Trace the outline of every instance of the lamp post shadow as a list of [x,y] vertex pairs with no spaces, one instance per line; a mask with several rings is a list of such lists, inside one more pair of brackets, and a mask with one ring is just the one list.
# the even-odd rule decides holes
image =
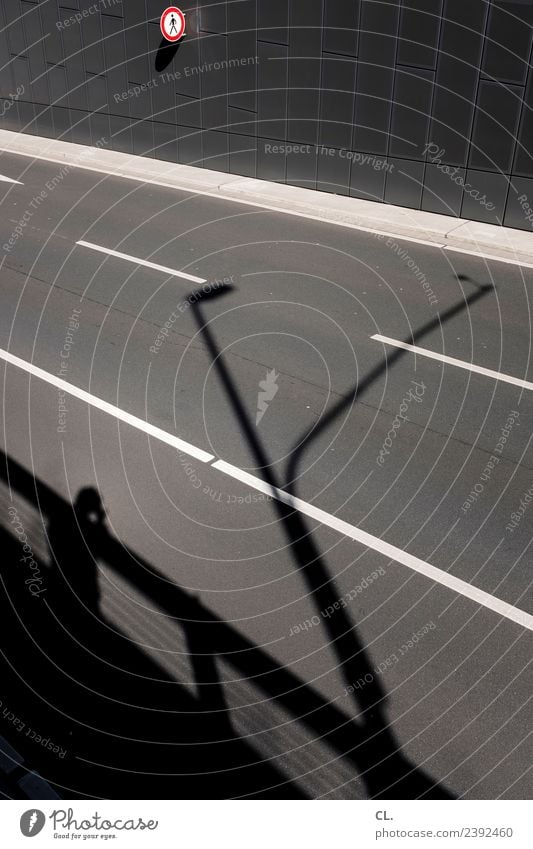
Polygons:
[[[385,715],[386,693],[374,674],[363,644],[346,610],[336,604],[340,595],[302,514],[287,504],[274,497],[273,506],[277,513],[293,558],[319,611],[330,607],[334,612],[324,623],[331,648],[337,656],[340,671],[346,686],[353,693],[359,716],[341,735],[345,753],[355,765],[371,798],[451,798],[451,794],[408,760],[400,751]],[[270,460],[249,417],[208,322],[203,319],[202,302],[226,295],[233,287],[227,285],[209,293],[193,292],[189,297],[196,323],[208,351],[215,370],[229,400],[242,432],[250,447],[264,480],[274,492],[283,486],[273,471]],[[367,388],[388,367],[386,362],[372,371],[362,383]],[[322,427],[326,427],[353,397],[341,401],[325,418]],[[463,304],[449,309],[440,320],[446,320],[463,309]],[[369,684],[355,693],[352,684],[360,679],[369,680]],[[470,303],[483,296],[489,287],[483,287],[470,298]],[[440,323],[438,319],[429,323],[416,338]],[[326,733],[340,741],[336,728],[332,727]],[[303,450],[304,441],[297,455]]]

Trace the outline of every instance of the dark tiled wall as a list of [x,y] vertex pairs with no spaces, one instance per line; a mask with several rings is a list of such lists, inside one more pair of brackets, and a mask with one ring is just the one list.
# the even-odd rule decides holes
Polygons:
[[[4,70],[0,76],[1,126],[80,143],[105,143],[118,150],[332,192],[529,229],[524,203],[533,205],[533,73],[531,67],[533,0],[236,0],[223,2],[183,1],[188,33],[178,47],[162,50],[158,19],[166,3],[153,0],[4,0],[0,7],[0,57]],[[144,89],[128,95],[135,85]]]

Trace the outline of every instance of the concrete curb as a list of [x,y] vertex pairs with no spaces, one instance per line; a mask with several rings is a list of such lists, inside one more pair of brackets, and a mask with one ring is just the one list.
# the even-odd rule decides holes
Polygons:
[[98,172],[236,202],[352,228],[429,243],[437,247],[459,250],[493,259],[527,265],[533,264],[533,232],[519,230],[359,199],[325,193],[314,190],[227,174],[198,167],[165,162],[145,157],[4,130],[0,130],[0,151]]

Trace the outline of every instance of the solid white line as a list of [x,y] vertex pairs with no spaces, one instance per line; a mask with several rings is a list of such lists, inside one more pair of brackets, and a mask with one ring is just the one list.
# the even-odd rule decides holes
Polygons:
[[[525,612],[388,543],[278,488],[272,487],[260,479],[222,460],[213,461],[211,467],[263,493],[271,496],[326,526],[399,563],[445,587],[516,623],[533,632],[533,617]],[[12,354],[0,349],[0,358],[7,362],[106,413],[187,454],[204,463],[210,463],[214,460],[214,456],[132,415]]]
[[182,278],[195,283],[201,284],[206,282],[206,279],[192,275],[136,257],[126,254],[101,246],[81,240],[76,242],[76,244],[105,254],[162,272],[166,274]]
[[[533,268],[533,263],[529,263],[523,261],[495,255],[470,249],[461,248],[446,244],[443,248],[448,251],[452,251],[490,260],[495,261],[502,262],[528,268]],[[509,246],[509,251],[514,249],[510,246]]]
[[[211,191],[199,188],[196,183],[169,181],[148,178],[139,174],[124,173],[119,169],[104,166],[88,165],[77,162],[68,162],[69,167],[77,168],[122,179],[136,181],[141,183],[212,198],[307,219],[323,223],[331,224],[372,234],[386,236],[401,240],[439,248],[447,247],[440,241],[435,241],[369,227],[331,218],[326,215],[320,215],[286,208],[282,206],[278,206],[268,200],[254,201],[247,199],[245,195],[231,195],[225,194],[223,188],[219,191]],[[40,160],[64,165],[67,160],[51,156],[38,155],[25,151],[16,150],[0,145],[0,152],[28,157],[34,160]],[[75,146],[90,149],[81,145]],[[129,158],[140,158],[133,156]]]
[[23,183],[17,180],[8,177],[3,175],[0,175],[0,181],[12,183],[12,184],[16,184],[23,185]]
[[0,359],[50,384],[100,410],[153,437],[189,455],[202,462],[207,463],[214,459],[214,456],[191,444],[182,440],[119,408],[49,373],[30,363],[15,356],[4,350],[0,349]]
[[378,552],[439,584],[516,623],[533,632],[533,616],[430,564],[318,508],[277,488],[273,488],[260,479],[222,460],[211,463],[213,467],[263,493],[271,496],[324,525],[365,546]]
[[[281,213],[383,236],[462,253],[489,260],[527,267],[533,267],[532,263],[480,251],[475,246],[462,248],[442,241],[447,239],[447,234],[435,234],[436,238],[420,238],[377,228],[335,219],[335,215],[324,212],[320,214],[291,209],[263,196],[260,200],[248,200],[245,193],[231,192],[231,185],[246,178],[227,179],[228,175],[222,174],[223,182],[217,181],[215,188],[211,190],[201,187],[196,181],[200,178],[194,172],[203,170],[195,166],[179,166],[182,170],[187,169],[191,174],[190,180],[183,178],[166,179],[146,176],[145,166],[140,173],[126,171],[127,166],[113,166],[108,163],[93,161],[92,165],[69,160],[71,156],[84,156],[90,153],[98,160],[98,156],[108,153],[86,145],[77,145],[61,142],[61,151],[69,144],[71,148],[75,148],[75,153],[64,153],[55,156],[51,153],[43,155],[29,150],[21,150],[0,142],[0,152],[42,161],[64,165],[117,178],[135,181],[148,185],[153,185]],[[42,149],[43,143],[51,144],[52,140],[43,138],[25,135],[24,144],[35,146],[35,151]],[[466,220],[449,217],[451,229],[455,231]],[[530,249],[525,250],[506,244],[501,249],[521,253],[532,253]],[[128,162],[145,159],[133,154],[127,156]],[[491,225],[495,233],[511,228],[504,228]],[[20,143],[20,134],[11,133],[15,138],[14,144]],[[280,186],[268,181],[260,181],[270,185]],[[420,226],[421,232],[427,233],[427,228]],[[421,211],[411,210],[414,216]],[[317,197],[322,193],[313,192]],[[394,228],[392,221],[389,228]]]
[[[220,190],[211,191],[198,187],[193,178],[191,182],[148,178],[140,174],[124,173],[119,169],[103,165],[89,165],[78,162],[68,162],[65,158],[35,154],[28,151],[15,150],[0,144],[0,152],[63,165],[66,163],[71,167],[128,180],[208,197],[253,207],[356,230],[375,235],[387,236],[399,240],[467,254],[476,257],[531,268],[533,264],[523,261],[481,252],[473,248],[461,248],[442,242],[442,237],[437,240],[426,239],[353,223],[336,219],[325,214],[314,214],[279,206],[268,200],[248,200],[244,194],[225,194],[223,183]],[[97,150],[83,145],[76,145],[77,148],[82,148],[82,155],[87,150]],[[135,159],[140,157],[131,155],[129,159]],[[229,193],[231,181],[227,182]],[[194,169],[197,166],[188,166]]]
[[489,377],[498,381],[505,382],[533,391],[533,383],[528,381],[492,370],[451,357],[433,352],[427,349],[421,348],[417,346],[377,334],[370,336],[371,339],[399,348],[445,363],[479,374]]

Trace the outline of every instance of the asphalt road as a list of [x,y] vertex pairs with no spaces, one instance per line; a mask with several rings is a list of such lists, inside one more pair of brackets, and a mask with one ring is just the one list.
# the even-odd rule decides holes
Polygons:
[[[533,465],[532,448],[531,269],[245,206],[75,169],[63,174],[59,165],[2,154],[0,173],[23,184],[0,183],[2,200],[0,316],[3,392],[1,511],[5,552],[3,605],[12,633],[4,657],[4,702],[25,727],[4,716],[1,732],[62,795],[131,798],[262,796],[328,798],[408,797],[525,798],[531,796],[531,548]],[[376,335],[460,361],[449,363],[372,338]],[[177,275],[78,244],[79,240],[175,271]],[[34,572],[18,557],[21,528],[30,547]],[[61,382],[90,394],[75,397]],[[164,432],[149,435],[143,421]]]

